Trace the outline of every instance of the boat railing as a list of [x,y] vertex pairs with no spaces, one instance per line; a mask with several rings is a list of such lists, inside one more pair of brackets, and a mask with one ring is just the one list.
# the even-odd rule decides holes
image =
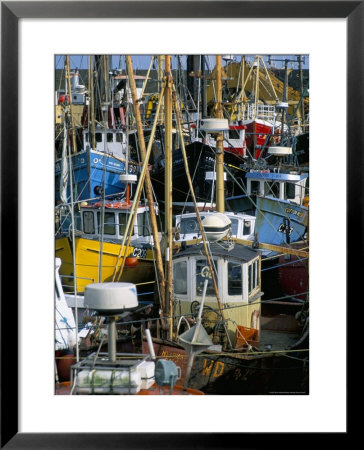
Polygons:
[[73,275],[62,275],[60,274],[62,288],[66,291],[69,292],[71,287],[70,283],[66,283],[62,280],[65,279],[70,279],[74,280],[75,278],[78,280],[88,280],[91,282],[89,283],[94,283],[95,281],[93,278],[76,276],[76,277]]
[[274,105],[270,105],[258,104],[257,105],[249,103],[249,104],[244,105],[243,114],[243,120],[249,120],[254,119],[258,117],[264,119],[270,120],[274,120],[275,116],[275,107]]

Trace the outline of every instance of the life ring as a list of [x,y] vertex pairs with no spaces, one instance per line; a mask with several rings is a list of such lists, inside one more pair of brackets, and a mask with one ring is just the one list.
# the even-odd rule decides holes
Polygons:
[[[105,203],[105,207],[108,208],[121,208],[130,207],[131,205],[130,203],[126,202],[113,202],[111,203]],[[97,207],[102,207],[102,202],[98,202],[93,205]]]
[[260,315],[258,310],[254,310],[251,317],[251,328],[258,330],[258,334],[260,330]]

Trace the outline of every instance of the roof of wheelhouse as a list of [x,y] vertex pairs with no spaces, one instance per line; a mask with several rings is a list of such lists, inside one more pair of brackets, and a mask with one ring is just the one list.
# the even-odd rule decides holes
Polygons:
[[[255,249],[249,246],[239,244],[235,243],[230,248],[226,242],[221,244],[217,243],[210,243],[210,248],[212,256],[225,257],[231,257],[239,259],[244,262],[248,262],[258,256],[259,252]],[[175,260],[177,257],[188,256],[192,256],[199,255],[204,257],[206,256],[203,244],[201,243],[197,245],[188,246],[184,249],[181,249],[174,257]]]

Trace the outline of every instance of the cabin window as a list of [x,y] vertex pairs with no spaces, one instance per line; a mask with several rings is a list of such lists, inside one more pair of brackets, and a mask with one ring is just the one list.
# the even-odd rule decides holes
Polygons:
[[249,292],[253,291],[252,290],[252,267],[250,264],[248,267],[248,282]]
[[279,198],[280,188],[279,182],[273,182],[271,183],[265,183],[265,187],[264,188],[265,190],[264,195],[271,196],[278,198]]
[[[181,234],[200,233],[200,230],[199,225],[196,218],[192,217],[188,218],[186,218],[182,219],[180,224]],[[203,220],[204,216],[200,216],[201,221]]]
[[295,184],[291,183],[285,183],[285,198],[288,199],[295,199]]
[[175,263],[173,267],[174,290],[174,293],[177,294],[183,295],[187,295],[187,261],[180,261],[182,262]]
[[237,130],[229,130],[228,133],[228,138],[231,139],[239,139],[239,131]]
[[242,295],[242,268],[241,264],[232,262],[228,262],[228,295]]
[[84,233],[89,234],[93,234],[95,233],[94,220],[94,215],[92,211],[84,211],[83,214],[83,229]]
[[[119,214],[119,233],[120,235],[124,235],[126,231],[126,228],[129,217],[129,212],[122,212],[120,213]],[[132,235],[136,234],[135,233],[133,228],[133,230]]]
[[107,141],[108,143],[112,143],[113,141],[113,133],[107,133]]
[[120,133],[116,133],[116,142],[120,142],[118,143],[122,142],[122,134]]
[[251,184],[251,193],[254,194],[258,194],[260,191],[260,182],[258,181],[252,181]]
[[89,142],[89,134],[87,133],[85,133],[85,141],[88,142]]
[[137,219],[138,235],[141,236],[146,236],[150,235],[150,229],[149,224],[148,217],[147,213],[144,212],[143,214],[139,214],[137,215]]
[[97,143],[101,143],[102,141],[102,133],[99,132],[95,134],[95,138]]
[[[104,215],[104,234],[111,235],[115,235],[115,214],[113,213],[107,213],[107,211]],[[98,223],[99,231],[101,234],[101,227],[100,212],[97,213],[98,217]]]
[[232,219],[231,217],[230,221],[231,219],[231,231],[233,236],[237,236],[238,232],[238,226],[239,222],[238,219]]
[[[206,270],[206,267],[209,268],[208,263],[206,259],[199,259],[201,260],[196,260],[196,295],[198,296],[202,296],[204,284],[206,279],[206,277],[202,275],[204,275]],[[215,296],[215,291],[213,285],[212,279],[210,278],[209,277],[206,293],[207,296]],[[213,266],[217,267],[217,261],[216,262],[214,259]]]
[[244,220],[243,236],[244,235],[248,235],[252,233],[252,223],[249,219],[249,222],[248,220]]
[[248,266],[248,279],[249,293],[258,287],[259,283],[259,261],[257,260]]

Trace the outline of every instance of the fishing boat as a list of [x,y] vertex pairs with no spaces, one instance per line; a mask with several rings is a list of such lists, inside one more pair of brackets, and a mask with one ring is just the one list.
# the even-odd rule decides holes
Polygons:
[[[65,154],[56,159],[55,166],[55,198],[56,204],[71,202],[71,183],[72,183],[73,199],[79,201],[98,199],[104,191],[107,197],[118,195],[126,190],[126,185],[119,176],[125,174],[138,175],[138,162],[129,158],[129,154],[126,149],[126,139],[125,134],[122,130],[116,129],[104,129],[98,126],[95,131],[96,141],[96,147],[92,150],[90,142],[90,132],[86,129],[82,131],[82,144],[80,150],[71,156],[70,162]],[[66,172],[70,166],[72,170],[72,182]]]
[[[125,191],[126,186],[120,175],[137,175],[138,169],[135,129],[130,125],[128,105],[130,101],[130,90],[128,86],[128,77],[116,71],[110,71],[106,58],[95,57],[95,61],[90,56],[89,90],[79,91],[78,72],[70,73],[69,57],[66,57],[65,73],[66,89],[57,93],[58,97],[56,109],[55,172],[55,198],[56,204],[71,202],[71,190],[72,192],[72,201],[79,201],[97,199],[103,194],[107,197],[118,194]],[[75,107],[82,108],[82,113],[78,119],[75,111]],[[147,77],[139,77],[138,81],[144,82]],[[138,93],[141,94],[142,89],[138,84]],[[104,71],[110,75],[105,79]]]
[[[129,201],[109,201],[104,203],[100,202],[81,205],[79,218],[80,226],[75,235],[74,254],[72,240],[67,227],[63,227],[56,237],[55,244],[55,253],[62,261],[60,272],[64,286],[73,290],[75,285],[76,293],[82,293],[88,284],[98,282],[105,282],[118,280],[136,283],[139,294],[147,297],[153,294],[155,277],[153,241],[149,216],[149,206],[140,204],[136,209],[136,217],[135,224],[130,229],[130,246],[125,245],[125,235],[133,204]],[[158,215],[158,206],[154,205],[155,210]],[[125,259],[125,264],[122,271],[122,264]],[[105,219],[102,225],[102,215]]]
[[[187,386],[201,389],[205,392],[224,394],[260,394],[293,392],[308,393],[308,387],[301,385],[308,363],[306,346],[302,333],[302,325],[297,322],[292,313],[283,313],[282,306],[269,304],[266,308],[262,299],[259,252],[249,247],[236,244],[232,247],[215,243],[210,245],[213,264],[216,269],[221,306],[219,306],[210,278],[207,285],[206,295],[202,311],[202,322],[205,332],[193,342],[188,340],[192,336],[187,334],[194,325],[203,296],[204,275],[207,271],[208,264],[202,246],[191,246],[175,255],[173,264],[174,276],[174,304],[176,333],[179,337],[179,345],[160,339],[155,341],[157,355],[180,362],[183,374],[186,375],[189,352],[185,345],[186,338],[191,347],[211,344],[202,352],[196,354]],[[182,332],[181,325],[187,326],[187,331]]]

